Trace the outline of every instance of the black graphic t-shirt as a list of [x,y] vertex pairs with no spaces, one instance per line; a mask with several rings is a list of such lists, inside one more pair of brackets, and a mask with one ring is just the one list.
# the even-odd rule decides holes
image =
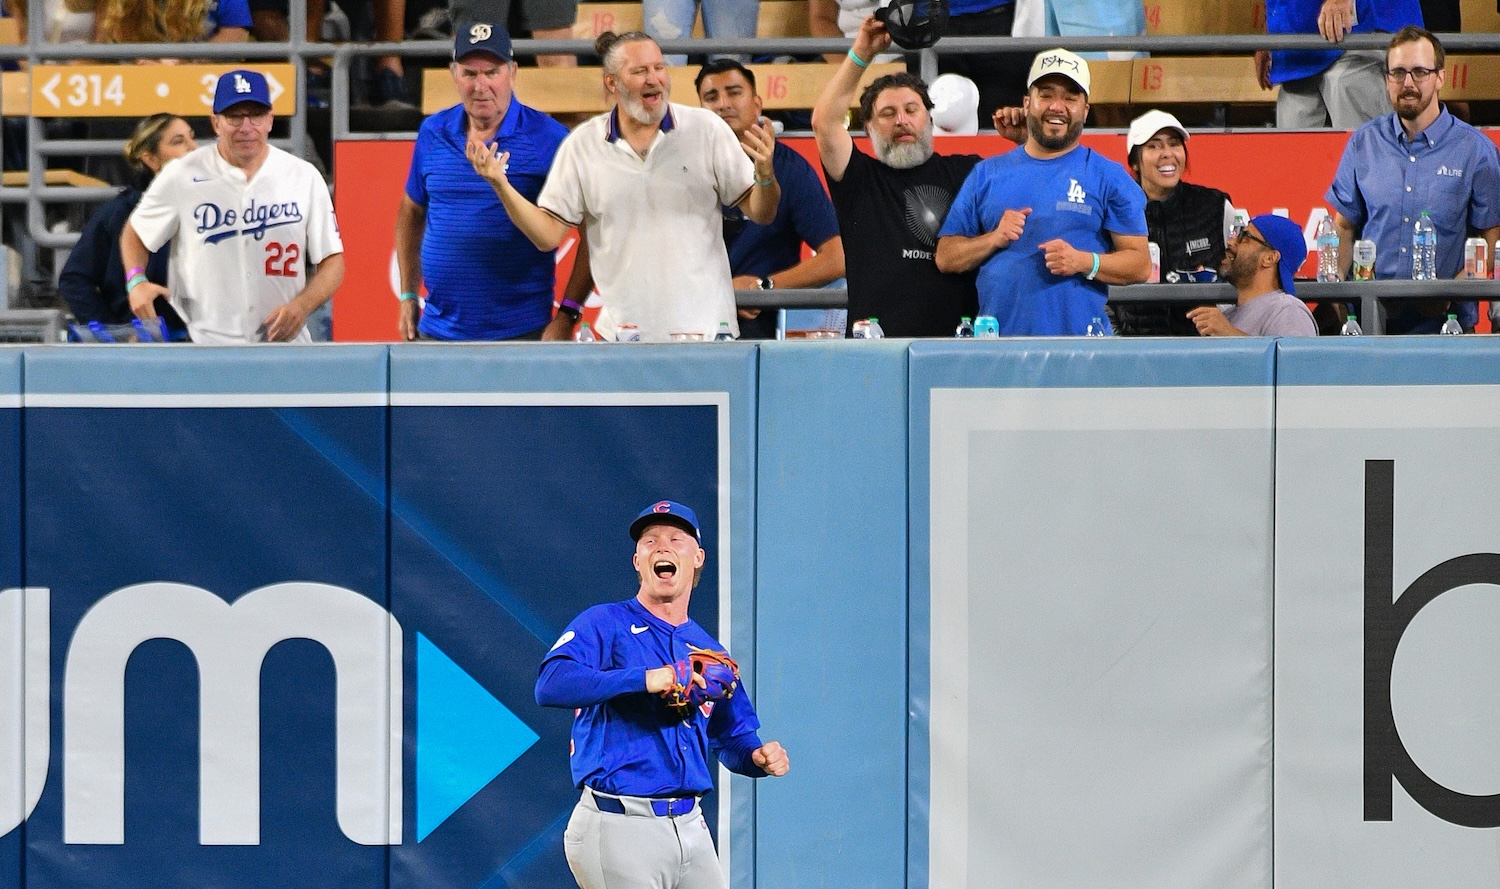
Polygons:
[[877,316],[886,336],[905,337],[952,336],[961,316],[974,316],[978,304],[974,274],[941,274],[935,264],[936,236],[961,185],[980,159],[977,155],[934,156],[916,168],[898,171],[854,148],[842,180],[828,182],[844,244],[849,301],[849,321]]

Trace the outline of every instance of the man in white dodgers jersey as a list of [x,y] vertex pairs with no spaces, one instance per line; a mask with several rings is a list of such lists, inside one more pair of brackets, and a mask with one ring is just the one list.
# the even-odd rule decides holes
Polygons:
[[[305,326],[308,315],[330,299],[344,276],[343,249],[328,188],[314,166],[268,143],[273,116],[269,87],[263,73],[237,69],[222,75],[217,83],[211,120],[219,142],[188,154],[156,177],[122,231],[121,244],[132,311],[145,321],[155,319],[154,298],[165,295],[186,321],[194,343],[227,344],[267,341],[311,341]],[[137,275],[147,257],[170,241],[173,245],[166,289]]]

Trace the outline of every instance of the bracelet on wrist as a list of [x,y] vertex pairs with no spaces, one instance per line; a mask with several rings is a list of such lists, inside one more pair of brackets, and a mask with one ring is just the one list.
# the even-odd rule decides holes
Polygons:
[[402,302],[413,300],[418,298],[418,294],[416,292],[408,291],[404,291],[399,294],[398,300]]
[[128,295],[133,290],[135,286],[147,281],[148,279],[143,273],[137,273],[126,282],[126,291]]
[[564,298],[558,305],[558,313],[566,316],[576,323],[582,316],[583,308],[580,304],[573,300]]
[[144,267],[132,267],[125,275],[127,282],[139,275],[144,275],[145,271]]
[[1096,252],[1092,254],[1092,268],[1086,276],[1087,280],[1091,281],[1095,280],[1100,268],[1100,254]]
[[757,178],[754,181],[755,186],[763,188],[769,187],[775,183],[774,175],[770,176],[763,180]]
[[868,67],[870,63],[864,60],[857,55],[852,48],[848,52],[848,58],[855,64],[862,69]]

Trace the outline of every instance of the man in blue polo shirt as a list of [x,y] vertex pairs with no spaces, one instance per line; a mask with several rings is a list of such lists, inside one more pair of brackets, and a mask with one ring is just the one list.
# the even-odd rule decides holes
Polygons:
[[[1359,237],[1377,243],[1376,278],[1411,279],[1413,226],[1426,210],[1437,232],[1437,278],[1453,278],[1463,269],[1463,243],[1468,236],[1483,237],[1491,245],[1500,234],[1500,153],[1486,135],[1453,117],[1437,99],[1445,80],[1445,54],[1439,39],[1423,29],[1407,26],[1393,37],[1386,51],[1384,79],[1392,112],[1369,122],[1352,133],[1325,198],[1333,210],[1340,239],[1340,264],[1346,275],[1351,263],[1352,242]],[[1450,308],[1447,302],[1398,304],[1388,307],[1387,333],[1436,333]],[[1465,329],[1473,329],[1478,317],[1474,303],[1458,303],[1456,310]]]
[[[1385,105],[1381,92],[1382,60],[1379,51],[1305,50],[1260,50],[1255,55],[1257,78],[1263,90],[1280,85],[1277,103],[1277,127],[1298,129],[1319,128],[1353,129],[1384,113]],[[1266,0],[1266,27],[1269,34],[1318,34],[1335,44],[1351,33],[1394,32],[1406,26],[1423,24],[1420,0]]]
[[[458,26],[450,71],[462,102],[428,117],[421,126],[396,224],[395,240],[401,290],[399,329],[402,339],[475,340],[538,339],[552,318],[555,267],[553,251],[539,251],[513,224],[489,184],[475,173],[465,153],[468,143],[498,144],[497,150],[509,152],[509,177],[521,192],[535,201],[567,130],[559,122],[513,99],[515,69],[510,38],[502,24],[473,23]],[[425,308],[419,307],[418,293],[425,281],[428,293]]]
[[[749,221],[738,207],[724,207],[724,236],[736,290],[764,290],[822,287],[844,275],[844,251],[833,206],[822,184],[808,162],[779,140],[773,152],[773,167],[782,192],[774,221],[766,227]],[[725,58],[707,62],[694,80],[701,105],[719,115],[738,136],[762,119],[763,102],[756,92],[755,74],[737,60]],[[740,339],[768,339],[776,337],[776,310],[739,309]],[[816,252],[805,260],[801,259],[803,243]]]
[[685,667],[691,648],[722,650],[722,646],[689,616],[690,599],[706,558],[694,510],[665,499],[643,509],[630,526],[639,589],[633,598],[590,607],[574,619],[544,657],[535,690],[537,704],[574,710],[569,759],[572,781],[582,791],[563,838],[569,865],[581,889],[725,889],[725,879],[703,816],[701,798],[713,788],[714,758],[733,772],[751,777],[781,776],[789,772],[788,754],[777,741],[764,742],[758,737],[759,720],[743,686],[693,706],[675,706],[668,697],[678,680],[692,682]]

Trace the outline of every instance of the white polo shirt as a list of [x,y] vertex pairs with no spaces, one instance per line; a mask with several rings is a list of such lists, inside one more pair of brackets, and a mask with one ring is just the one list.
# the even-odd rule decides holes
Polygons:
[[[266,316],[298,295],[306,286],[308,267],[343,251],[327,186],[314,166],[274,146],[252,180],[222,157],[215,146],[209,144],[167,165],[149,186],[129,221],[150,252],[172,241],[168,283],[169,300],[186,321],[194,343],[217,344],[255,342],[265,339],[261,326]],[[294,341],[309,342],[310,335],[304,326]]]
[[723,321],[738,335],[732,279],[723,234],[722,207],[737,204],[754,184],[754,166],[728,124],[707,109],[670,104],[661,128],[644,159],[633,150],[618,129],[615,109],[581,124],[562,142],[537,205],[568,225],[581,225],[587,238],[592,272],[603,303],[597,326],[602,336],[613,340],[618,323],[636,323],[643,341],[666,341],[673,332],[700,332],[710,339]]

